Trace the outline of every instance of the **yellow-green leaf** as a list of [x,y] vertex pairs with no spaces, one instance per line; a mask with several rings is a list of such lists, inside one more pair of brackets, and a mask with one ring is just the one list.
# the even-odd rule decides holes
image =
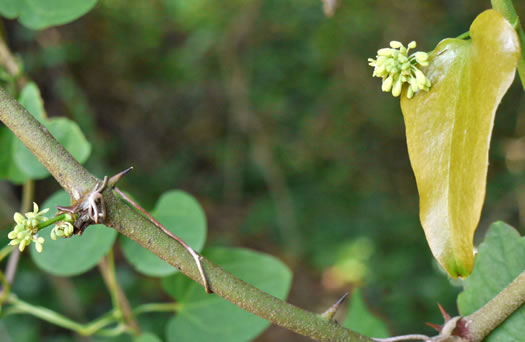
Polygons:
[[424,71],[433,85],[429,92],[420,92],[410,100],[402,95],[401,106],[405,121],[408,150],[420,197],[420,217],[427,240],[434,256],[450,275],[466,277],[471,273],[473,265],[473,235],[478,224],[485,195],[489,145],[496,109],[513,80],[520,52],[517,34],[509,23],[495,10],[487,10],[479,15],[472,24],[470,30],[471,40],[446,39],[439,43],[430,56],[430,64]]

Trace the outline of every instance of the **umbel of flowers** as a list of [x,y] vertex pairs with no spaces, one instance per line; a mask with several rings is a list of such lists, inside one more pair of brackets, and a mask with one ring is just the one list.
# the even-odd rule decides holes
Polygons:
[[391,92],[394,97],[400,96],[404,82],[408,84],[407,97],[412,98],[417,91],[421,90],[428,91],[431,86],[431,82],[418,67],[428,66],[428,54],[424,52],[416,52],[408,56],[410,49],[416,48],[416,41],[411,41],[406,49],[403,44],[397,41],[390,41],[390,48],[383,48],[378,50],[376,59],[368,58],[369,65],[374,67],[373,76],[383,78],[382,89],[385,92]]
[[14,218],[16,225],[12,231],[8,233],[8,238],[11,239],[10,245],[18,245],[19,250],[22,251],[33,242],[37,251],[42,252],[45,239],[39,236],[38,235],[39,230],[52,224],[57,223],[51,232],[51,238],[55,240],[59,237],[70,237],[73,233],[74,228],[72,224],[73,220],[72,216],[68,214],[62,214],[51,219],[50,219],[43,215],[49,211],[49,207],[39,212],[39,206],[35,203],[33,203],[33,211],[25,213],[25,216],[18,212],[14,214]]

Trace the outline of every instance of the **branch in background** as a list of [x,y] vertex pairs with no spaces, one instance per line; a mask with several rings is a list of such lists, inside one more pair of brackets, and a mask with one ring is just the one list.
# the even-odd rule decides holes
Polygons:
[[15,58],[12,54],[7,45],[4,39],[0,36],[0,65],[5,68],[6,72],[12,76],[16,76],[20,74],[20,68]]
[[135,335],[140,335],[141,331],[139,326],[133,314],[128,300],[124,292],[117,281],[114,266],[114,260],[113,251],[110,250],[109,254],[100,261],[98,265],[100,271],[111,295],[114,309],[120,311],[121,316],[129,327],[130,331]]
[[[232,23],[230,30],[220,51],[222,73],[223,72],[225,76],[231,110],[230,120],[231,134],[230,141],[237,145],[239,140],[236,136],[243,135],[249,140],[252,153],[255,164],[259,167],[270,192],[274,205],[277,223],[282,237],[286,242],[293,255],[302,255],[302,237],[298,230],[292,194],[288,186],[286,178],[279,164],[273,154],[273,144],[264,124],[253,109],[249,94],[250,82],[241,62],[241,45],[249,43],[248,37],[256,22],[263,1],[257,0],[247,4],[242,10],[241,14]],[[226,166],[228,171],[235,172],[239,169],[238,165],[234,165],[237,158],[231,156]],[[232,177],[227,174],[227,185],[231,185],[231,180],[238,178],[236,173]]]

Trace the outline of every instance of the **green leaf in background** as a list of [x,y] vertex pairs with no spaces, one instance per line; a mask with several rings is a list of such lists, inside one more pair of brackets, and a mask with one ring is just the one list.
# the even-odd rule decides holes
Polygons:
[[[50,132],[65,149],[72,154],[77,161],[82,164],[87,160],[91,152],[91,145],[87,140],[76,123],[66,118],[61,117],[46,120],[45,125]],[[14,159],[18,168],[33,179],[42,179],[49,176],[49,172],[28,149],[24,146],[22,142],[16,139],[14,146]]]
[[[36,84],[31,82],[26,85],[22,91],[19,100],[20,104],[24,106],[29,112],[47,128],[50,132],[73,156],[79,163],[85,163],[91,152],[91,146],[76,123],[66,118],[57,118],[47,119],[45,116],[43,102],[40,92]],[[46,177],[50,174],[47,170],[29,150],[24,146],[22,142],[15,138],[12,149],[17,169],[21,170],[26,177],[24,178],[41,179]]]
[[20,104],[26,108],[39,122],[44,123],[45,116],[44,111],[44,105],[39,88],[34,82],[29,82],[22,90],[18,100]]
[[367,308],[363,300],[360,288],[356,289],[353,294],[348,310],[347,316],[344,322],[344,326],[366,336],[380,338],[390,337],[390,334],[386,325],[383,321],[372,314]]
[[[196,251],[201,251],[204,245],[207,234],[207,226],[205,214],[199,203],[190,195],[182,191],[177,190],[167,192],[162,195],[151,214],[168,229],[187,243]],[[162,260],[146,249],[142,247],[132,240],[123,236],[121,239],[121,244],[124,255],[137,271],[149,276],[166,276],[178,272],[174,267]]]
[[[18,140],[6,126],[0,128],[0,146],[2,146],[2,152],[0,156],[0,178],[6,178],[19,185],[32,177],[24,172],[18,167],[14,158],[14,152],[16,141]],[[29,82],[21,92],[19,99],[20,104],[26,108],[35,118],[41,122],[44,120],[43,103],[39,90],[35,83]]]
[[146,332],[135,338],[134,338],[133,342],[162,342],[162,340],[157,336],[151,333],[147,332]]
[[12,132],[6,127],[2,126],[0,129],[0,145],[2,149],[2,153],[0,153],[0,179],[7,179],[12,182],[16,184],[21,184],[31,178],[17,167],[16,163],[14,159],[14,153],[13,151],[16,140],[18,140]]
[[[178,274],[163,279],[163,286],[167,292],[175,298],[180,305],[180,309],[167,325],[167,341],[218,342],[237,342],[250,341],[261,333],[269,326],[269,322],[239,308],[214,294],[206,294],[201,286],[185,277]],[[290,289],[292,277],[290,270],[279,260],[269,255],[245,249],[233,248],[214,248],[206,251],[205,256],[229,272],[252,285],[281,299],[285,299]]]
[[[484,242],[480,245],[473,272],[464,282],[464,290],[458,297],[458,308],[462,316],[469,315],[484,305],[515,279],[521,273],[525,270],[525,239],[512,227],[502,222],[492,224]],[[487,342],[521,342],[525,334],[525,306],[521,306],[483,341]]]
[[444,39],[430,55],[430,64],[424,71],[433,84],[429,92],[420,92],[410,100],[402,95],[401,104],[405,122],[408,150],[420,197],[420,217],[426,237],[435,258],[454,277],[466,277],[471,273],[473,265],[473,234],[478,224],[485,195],[489,145],[496,109],[513,80],[520,52],[518,38],[514,29],[499,13],[493,10],[486,10],[475,19],[470,29],[472,40]]
[[[49,236],[53,226],[46,227],[38,234],[46,239],[42,253],[37,253],[33,243],[30,252],[31,256],[38,267],[52,274],[59,276],[71,276],[83,273],[95,266],[100,260],[113,246],[117,233],[114,229],[108,228],[102,225],[95,225],[87,228],[81,236],[74,235],[72,238],[52,240]],[[56,205],[67,206],[71,202],[66,192],[61,190],[54,194],[40,206],[41,209],[50,208],[47,216],[50,217],[56,213]]]
[[0,178],[6,178],[9,172],[9,169],[12,162],[12,153],[10,153],[12,142],[12,134],[8,128],[4,126],[0,126],[0,146],[2,146],[2,153],[0,153]]
[[25,26],[31,29],[40,30],[52,26],[60,25],[68,23],[78,18],[86,13],[93,8],[98,0],[2,0],[0,3],[0,15],[4,16],[10,19],[18,17],[20,22]]

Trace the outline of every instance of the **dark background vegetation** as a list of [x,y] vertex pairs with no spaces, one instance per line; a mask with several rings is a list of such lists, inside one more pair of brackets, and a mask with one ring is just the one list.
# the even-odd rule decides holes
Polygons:
[[[149,1],[101,0],[92,12],[70,24],[37,32],[23,28],[15,21],[3,21],[11,49],[22,57],[26,72],[41,88],[49,116],[67,116],[77,121],[95,149],[86,167],[101,178],[134,165],[135,169],[121,185],[149,209],[163,191],[180,187],[194,195],[204,207],[208,217],[209,237],[207,245],[245,246],[271,254],[285,261],[295,273],[289,302],[320,313],[344,293],[360,286],[371,309],[387,322],[393,333],[433,333],[423,322],[441,323],[437,302],[456,315],[455,298],[461,289],[459,280],[449,281],[434,263],[418,219],[418,194],[408,158],[399,100],[380,91],[380,80],[374,79],[366,60],[392,40],[417,41],[419,50],[430,51],[442,39],[464,33],[477,14],[490,7],[489,1],[421,0],[386,1],[342,0],[333,18],[324,17],[320,0],[155,0]],[[500,218],[522,229],[525,212],[523,184],[525,122],[523,93],[517,80],[504,99],[497,114],[491,149],[487,199],[476,240],[481,240],[490,222]],[[24,255],[14,288],[24,300],[48,306],[79,320],[90,320],[110,309],[110,299],[97,270],[66,280],[41,273]],[[169,300],[156,279],[140,276],[122,259],[117,248],[118,276],[132,303]],[[31,318],[3,320],[0,331],[15,323],[19,341],[71,341],[68,332]],[[7,229],[13,212],[18,210],[19,187],[0,182],[0,224]],[[273,326],[256,341],[308,341]],[[161,335],[169,314],[154,314],[140,318],[140,323]],[[37,182],[37,199],[39,203],[59,188],[53,179]],[[515,0],[518,15],[525,15],[525,2]]]

